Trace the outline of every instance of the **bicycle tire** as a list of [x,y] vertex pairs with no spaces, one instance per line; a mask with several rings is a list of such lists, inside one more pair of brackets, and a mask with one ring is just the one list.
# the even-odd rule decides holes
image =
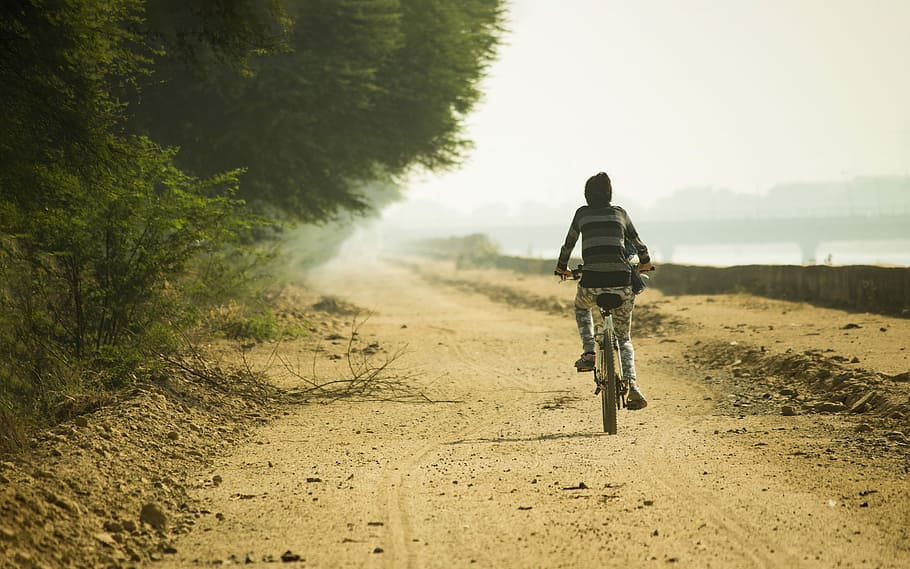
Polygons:
[[617,434],[618,427],[617,422],[617,398],[616,355],[614,349],[614,335],[611,327],[606,325],[603,335],[599,365],[601,366],[602,388],[601,394],[604,432],[613,435]]

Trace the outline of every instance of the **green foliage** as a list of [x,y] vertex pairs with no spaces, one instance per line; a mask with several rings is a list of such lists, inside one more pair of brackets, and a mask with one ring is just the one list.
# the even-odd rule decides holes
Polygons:
[[0,116],[0,314],[0,350],[6,357],[0,361],[0,401],[12,407],[5,420],[53,414],[54,402],[63,401],[75,391],[100,388],[97,374],[92,374],[86,348],[95,323],[89,319],[97,292],[85,286],[91,251],[84,249],[95,201],[118,186],[117,173],[130,164],[123,152],[130,147],[114,134],[123,109],[113,92],[122,91],[149,61],[131,47],[136,38],[128,29],[138,20],[141,4],[138,0],[113,0],[102,3],[70,1],[49,2],[37,1],[5,3],[0,8],[0,82],[4,90],[4,111]]
[[[56,191],[60,203],[41,212],[7,212],[7,225],[16,229],[15,237],[7,238],[0,252],[0,281],[7,283],[0,298],[0,350],[16,356],[0,368],[0,392],[14,392],[40,414],[48,414],[65,393],[120,387],[154,371],[155,355],[174,349],[178,331],[198,320],[199,307],[188,292],[204,285],[204,275],[197,272],[197,259],[216,252],[248,230],[257,221],[244,213],[243,202],[231,197],[236,190],[236,172],[203,181],[182,174],[171,163],[172,154],[143,139],[135,139],[119,150],[131,158],[108,178],[100,177],[89,187],[49,169],[43,180]],[[90,199],[73,199],[80,194]]]
[[239,303],[231,301],[213,308],[204,321],[207,329],[217,336],[235,340],[249,340],[262,341],[277,338],[284,334],[272,310],[266,305],[262,303]]
[[0,434],[0,453],[13,451],[25,445],[26,437],[23,427],[23,422],[16,411],[17,406],[1,395],[0,396]]
[[[223,66],[230,70],[244,73],[248,72],[247,64],[251,55],[271,53],[287,48],[287,37],[293,23],[288,14],[283,0],[145,0],[145,17],[140,27],[142,36],[153,51],[173,62],[177,62],[188,67],[201,76],[207,75],[211,69]],[[156,73],[160,80],[167,80],[166,71],[159,66]]]
[[[118,150],[130,157],[108,176],[93,178],[90,185],[49,168],[41,176],[47,186],[56,190],[57,204],[44,206],[43,210],[8,216],[6,226],[16,228],[16,252],[32,276],[25,283],[48,282],[47,286],[22,292],[18,297],[38,298],[39,305],[53,304],[70,316],[57,321],[58,335],[73,347],[78,358],[103,345],[119,344],[126,336],[133,336],[149,325],[145,315],[167,312],[171,301],[166,293],[168,280],[184,273],[188,260],[199,254],[219,247],[251,223],[239,214],[243,203],[231,197],[236,190],[236,173],[224,175],[202,182],[189,177],[170,165],[171,155],[146,140],[138,139]],[[40,290],[54,291],[50,296]]]
[[284,4],[293,24],[285,48],[250,58],[247,74],[225,67],[210,69],[202,76],[179,57],[164,58],[157,64],[169,81],[148,83],[136,105],[137,123],[157,140],[182,147],[178,164],[200,175],[244,167],[240,196],[271,213],[311,222],[325,220],[344,210],[362,211],[378,205],[362,192],[364,181],[391,180],[415,165],[439,169],[456,165],[469,145],[460,132],[463,117],[481,97],[477,85],[497,43],[503,11],[498,0],[427,1],[423,0],[289,0]]
[[55,193],[45,182],[48,175],[71,178],[91,176],[93,170],[117,160],[110,145],[110,132],[119,119],[121,107],[112,91],[121,89],[141,72],[147,59],[130,47],[136,38],[127,29],[138,17],[140,0],[113,0],[106,2],[34,2],[4,3],[0,11],[0,38],[4,47],[0,52],[0,82],[3,86],[4,113],[0,113],[0,196],[5,210],[12,203],[17,207],[40,211],[44,206],[57,200]]

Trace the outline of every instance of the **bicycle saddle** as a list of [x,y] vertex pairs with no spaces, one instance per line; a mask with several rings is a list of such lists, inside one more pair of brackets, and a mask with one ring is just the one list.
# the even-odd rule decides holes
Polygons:
[[607,310],[615,309],[623,304],[623,297],[614,293],[602,293],[597,296],[596,301],[597,305],[601,308]]

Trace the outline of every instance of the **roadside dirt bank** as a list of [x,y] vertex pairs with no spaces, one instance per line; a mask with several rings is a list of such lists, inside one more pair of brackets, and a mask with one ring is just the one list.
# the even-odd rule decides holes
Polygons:
[[[248,346],[223,341],[199,347],[202,352],[176,362],[154,382],[126,390],[95,406],[100,408],[48,431],[35,434],[28,449],[18,454],[0,457],[0,568],[86,568],[133,567],[147,561],[160,559],[174,551],[174,540],[193,529],[200,517],[220,515],[203,507],[188,491],[195,486],[200,471],[210,468],[214,457],[227,455],[248,439],[253,430],[314,396],[304,385],[293,391],[282,390],[268,381],[265,373],[252,367],[243,355]],[[324,336],[340,337],[350,331],[344,304],[317,297],[302,298],[289,291],[279,303],[280,316],[290,324],[312,330],[311,342],[322,342]]]
[[[910,449],[907,422],[909,321],[735,295],[669,297],[650,290],[640,297],[634,321],[639,376],[651,404],[643,411],[621,413],[619,436],[599,433],[599,408],[589,378],[570,369],[579,349],[570,308],[574,287],[547,278],[494,271],[457,271],[446,265],[416,267],[396,262],[350,270],[343,264],[328,268],[308,284],[319,294],[339,297],[315,345],[310,339],[253,347],[244,359],[251,369],[264,371],[286,396],[311,388],[313,379],[370,375],[383,389],[353,391],[304,406],[265,400],[239,431],[191,441],[168,462],[159,462],[158,477],[169,476],[180,493],[164,503],[165,514],[182,513],[183,523],[156,530],[138,521],[136,531],[109,532],[113,545],[101,540],[70,553],[103,566],[192,567],[240,563],[319,567],[651,567],[910,567]],[[11,566],[61,566],[21,538],[26,533],[4,507],[0,546]],[[86,514],[81,521],[103,534],[104,522],[138,518],[136,511],[162,481],[147,475],[134,482],[135,500],[115,487],[84,484],[136,505],[114,512]],[[4,496],[51,480],[66,481],[67,454],[36,477],[20,464],[2,469]],[[44,495],[43,518],[14,498],[10,503],[38,529],[74,517]],[[144,531],[154,537],[133,551],[138,560],[91,557],[89,552],[123,549],[116,536],[128,542]],[[99,492],[73,495],[74,506],[89,512]],[[346,358],[350,323],[359,321],[352,367]],[[95,471],[115,470],[120,455],[99,456]],[[169,429],[151,438],[167,449]],[[178,462],[193,449],[206,458]],[[314,301],[301,293],[296,311]],[[373,312],[365,323],[354,307]],[[102,447],[101,432],[87,439]]]

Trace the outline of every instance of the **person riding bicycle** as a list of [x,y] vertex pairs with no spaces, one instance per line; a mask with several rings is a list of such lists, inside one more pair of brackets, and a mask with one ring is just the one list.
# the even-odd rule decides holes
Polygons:
[[646,245],[642,242],[626,211],[612,204],[612,185],[607,173],[600,172],[588,179],[585,185],[585,198],[587,203],[576,211],[570,226],[554,272],[564,279],[572,275],[566,266],[580,234],[582,238],[582,256],[584,267],[574,303],[576,320],[584,352],[574,365],[579,372],[592,371],[595,366],[595,342],[591,309],[596,306],[596,299],[599,294],[610,291],[623,297],[623,304],[611,311],[619,344],[623,376],[628,379],[630,388],[627,403],[628,409],[642,409],[648,404],[637,383],[634,359],[634,350],[630,335],[635,293],[632,286],[632,270],[625,249],[628,242],[639,257],[638,271],[644,272],[653,268]]

